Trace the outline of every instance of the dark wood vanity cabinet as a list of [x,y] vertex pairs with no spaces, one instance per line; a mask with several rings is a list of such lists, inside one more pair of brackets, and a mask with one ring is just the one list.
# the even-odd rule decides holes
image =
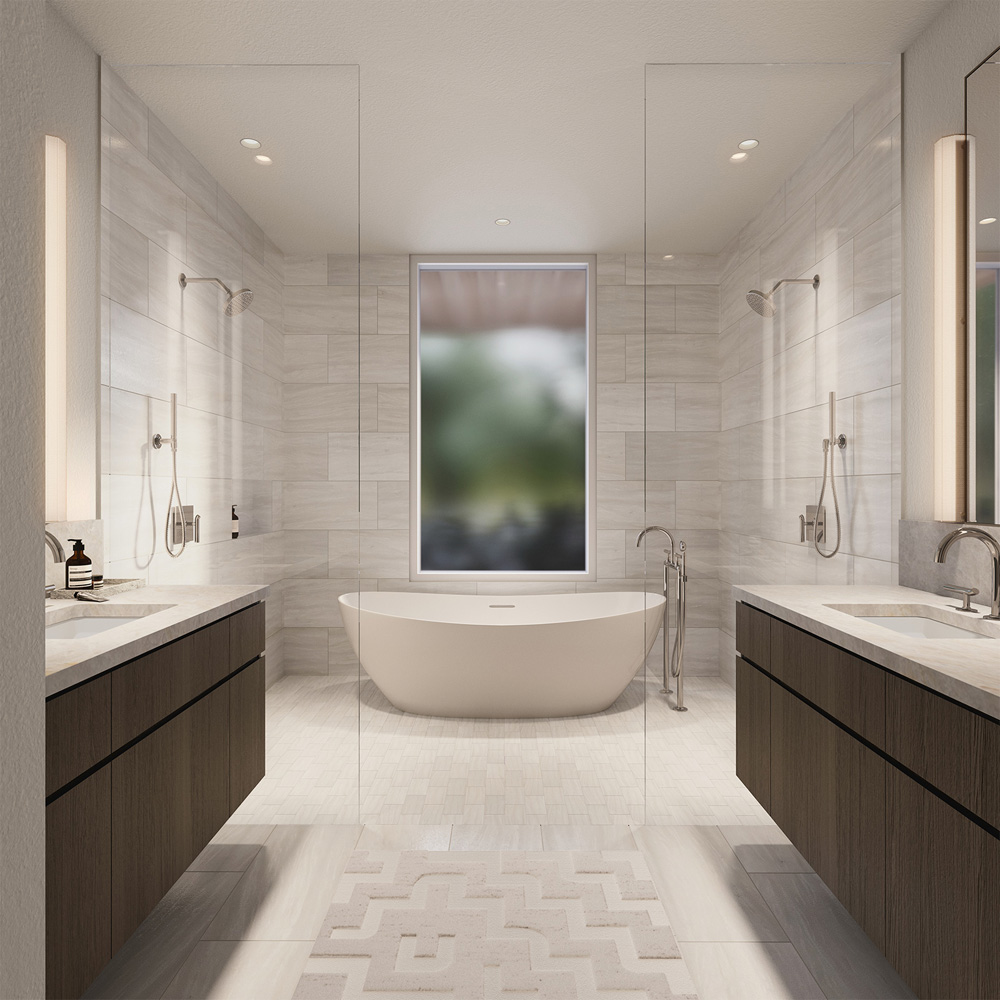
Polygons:
[[737,605],[737,774],[920,998],[1000,998],[1000,950],[996,946],[1000,915],[1000,846],[996,826],[1000,725],[985,716],[747,605]]
[[212,624],[47,700],[47,793],[46,822],[47,898],[47,997],[79,997],[264,774],[264,626],[262,603]]

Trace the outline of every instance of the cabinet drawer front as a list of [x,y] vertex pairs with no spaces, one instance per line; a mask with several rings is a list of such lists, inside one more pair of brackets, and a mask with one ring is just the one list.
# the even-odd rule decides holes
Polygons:
[[229,817],[229,691],[223,685],[112,761],[112,935],[115,951],[121,946]]
[[886,836],[887,867],[886,884],[888,902],[886,955],[918,996],[940,998],[991,998],[1000,996],[1000,949],[995,945],[1000,924],[1000,842],[906,774],[889,767]]
[[265,641],[265,606],[262,602],[230,616],[230,672],[234,671],[264,653]]
[[230,812],[234,812],[265,774],[265,660],[261,658],[232,677],[228,685],[230,705]]
[[774,618],[771,628],[771,673],[806,699],[879,748],[884,748],[886,672],[852,654]]
[[111,774],[109,766],[100,769],[46,807],[46,995],[50,998],[79,997],[112,957],[111,924]]
[[770,775],[771,757],[770,734],[770,703],[772,682],[768,676],[738,656],[736,662],[736,775],[765,809],[770,811]]
[[889,675],[887,683],[887,717],[886,750],[890,756],[994,827],[1000,829],[1000,725],[976,713],[900,677]]
[[46,796],[50,795],[111,754],[111,678],[106,674],[46,701]]
[[736,605],[736,648],[743,658],[769,671],[771,658],[771,627],[772,617],[749,605],[739,602]]
[[113,749],[117,749],[138,736],[227,676],[229,672],[230,642],[230,624],[227,618],[140,658],[112,672],[112,735]]

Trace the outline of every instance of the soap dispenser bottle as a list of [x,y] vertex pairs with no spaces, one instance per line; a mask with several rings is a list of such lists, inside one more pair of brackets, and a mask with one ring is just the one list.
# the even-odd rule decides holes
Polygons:
[[68,539],[75,543],[73,547],[73,555],[68,558],[66,564],[66,590],[73,590],[92,589],[92,561],[84,552],[84,545],[82,539]]
[[232,504],[232,538],[235,539],[239,537],[239,532],[240,528],[239,523],[239,519],[236,513],[237,504]]

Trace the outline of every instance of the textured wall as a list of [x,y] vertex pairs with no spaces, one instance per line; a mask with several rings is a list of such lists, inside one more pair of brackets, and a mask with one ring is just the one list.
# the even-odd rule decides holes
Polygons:
[[92,511],[96,489],[96,329],[97,115],[97,57],[41,0],[4,0],[0,5],[0,124],[4,137],[0,159],[2,210],[0,292],[0,350],[4,362],[0,372],[0,546],[17,579],[3,603],[0,684],[0,802],[0,996],[24,998],[44,996],[44,687],[42,615],[44,492],[43,458],[44,398],[44,303],[43,292],[44,134],[56,134],[67,140],[69,159],[69,253],[70,359],[81,379],[70,378],[70,404],[75,407],[71,439],[78,446],[70,470],[83,505]]
[[[896,577],[899,462],[900,336],[899,73],[895,72],[856,104],[808,159],[788,177],[762,213],[745,227],[721,255],[722,497],[720,573],[726,583],[893,583]],[[799,513],[818,499],[823,461],[822,442],[828,433],[828,392],[837,392],[837,432],[848,435],[848,447],[835,456],[844,537],[839,555],[823,561],[809,544],[799,543]],[[776,316],[765,320],[748,309],[745,296],[749,288],[770,289],[779,278],[811,278],[815,272],[822,278],[818,293],[805,285],[786,286],[775,294]],[[726,590],[721,624],[729,637],[734,635],[734,602]],[[832,534],[834,507],[828,492],[825,502]],[[733,663],[731,639],[723,671]]]
[[[257,225],[106,64],[102,73],[102,407],[104,422],[102,508],[106,531],[106,576],[146,579],[150,583],[273,583],[283,576],[280,514],[281,468],[285,449],[281,427],[282,301],[283,256]],[[150,447],[153,433],[170,434],[169,396],[178,394],[178,474],[183,500],[201,514],[201,540],[174,560],[164,550],[164,522],[170,486],[170,450]],[[178,285],[181,271],[190,276],[217,276],[233,289],[248,286],[255,292],[251,308],[232,318],[224,314],[225,294],[214,284]],[[268,672],[272,678],[281,672],[282,601],[279,587],[268,597]],[[240,539],[231,540],[231,505],[239,504]]]
[[978,0],[954,0],[904,53],[903,180],[903,268],[906,279],[902,300],[902,314],[905,336],[903,355],[903,454],[902,511],[905,518],[925,521],[933,518],[933,390],[934,386],[933,307],[934,189],[933,146],[940,137],[964,131],[964,75],[1000,44],[1000,4]]

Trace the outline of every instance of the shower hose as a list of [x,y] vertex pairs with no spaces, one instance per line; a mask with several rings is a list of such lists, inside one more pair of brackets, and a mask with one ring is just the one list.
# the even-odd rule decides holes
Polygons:
[[817,506],[817,521],[818,519],[818,511],[822,508],[827,480],[827,467],[829,463],[829,475],[834,507],[837,531],[837,543],[831,551],[825,552],[819,547],[818,530],[813,531],[813,543],[818,554],[822,557],[828,559],[836,555],[841,545],[841,520],[835,482],[833,442],[829,439],[824,439],[823,447],[824,453],[823,476],[821,490]]

